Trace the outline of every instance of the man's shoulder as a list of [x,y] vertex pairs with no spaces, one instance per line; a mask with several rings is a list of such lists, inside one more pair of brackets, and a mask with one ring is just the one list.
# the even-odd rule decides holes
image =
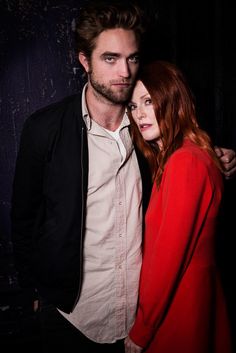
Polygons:
[[44,141],[47,143],[48,139],[58,133],[65,125],[69,126],[69,130],[73,129],[74,124],[81,121],[81,125],[83,119],[79,119],[81,112],[81,94],[75,94],[66,97],[55,103],[48,105],[36,111],[29,116],[25,121],[23,125],[22,135],[25,138],[40,144]]
[[39,123],[41,122],[60,119],[61,116],[67,113],[79,112],[81,109],[81,94],[80,93],[76,94],[75,94],[65,97],[58,101],[50,104],[37,110],[30,115],[27,119],[30,123],[32,121],[36,121]]

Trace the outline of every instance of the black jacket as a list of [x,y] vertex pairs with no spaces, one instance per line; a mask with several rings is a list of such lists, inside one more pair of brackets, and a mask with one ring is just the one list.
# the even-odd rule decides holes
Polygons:
[[[82,116],[81,103],[81,95],[74,95],[64,99],[60,102],[49,106],[36,112],[27,119],[23,127],[19,151],[17,159],[13,188],[11,216],[12,220],[12,238],[16,265],[19,275],[19,282],[22,288],[37,288],[41,296],[45,298],[59,308],[66,312],[71,312],[79,297],[82,279],[84,229],[86,213],[86,203],[88,176],[88,155],[87,132]],[[150,187],[150,176],[146,162],[141,155],[137,152],[143,182],[144,198],[144,210],[149,199]]]

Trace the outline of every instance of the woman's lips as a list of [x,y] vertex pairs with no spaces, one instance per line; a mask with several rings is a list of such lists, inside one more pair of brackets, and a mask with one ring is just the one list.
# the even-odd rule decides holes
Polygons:
[[151,124],[140,124],[139,126],[141,131],[144,131],[148,129],[153,125]]

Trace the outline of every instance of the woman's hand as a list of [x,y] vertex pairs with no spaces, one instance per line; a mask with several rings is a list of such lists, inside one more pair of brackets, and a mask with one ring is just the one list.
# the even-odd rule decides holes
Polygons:
[[143,348],[137,345],[131,340],[129,336],[124,340],[125,348],[125,353],[141,353],[143,349]]

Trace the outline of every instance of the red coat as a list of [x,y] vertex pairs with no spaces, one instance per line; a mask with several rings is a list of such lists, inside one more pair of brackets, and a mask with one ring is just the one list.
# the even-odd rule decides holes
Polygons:
[[144,242],[143,261],[140,284],[140,300],[136,320],[130,332],[131,339],[137,344],[143,347],[149,347],[144,353],[227,353],[232,352],[229,325],[224,297],[219,273],[216,266],[215,251],[217,217],[223,190],[223,183],[221,173],[212,161],[208,154],[190,141],[186,141],[183,146],[172,155],[166,165],[159,190],[154,183],[149,206],[146,215],[146,228]]

